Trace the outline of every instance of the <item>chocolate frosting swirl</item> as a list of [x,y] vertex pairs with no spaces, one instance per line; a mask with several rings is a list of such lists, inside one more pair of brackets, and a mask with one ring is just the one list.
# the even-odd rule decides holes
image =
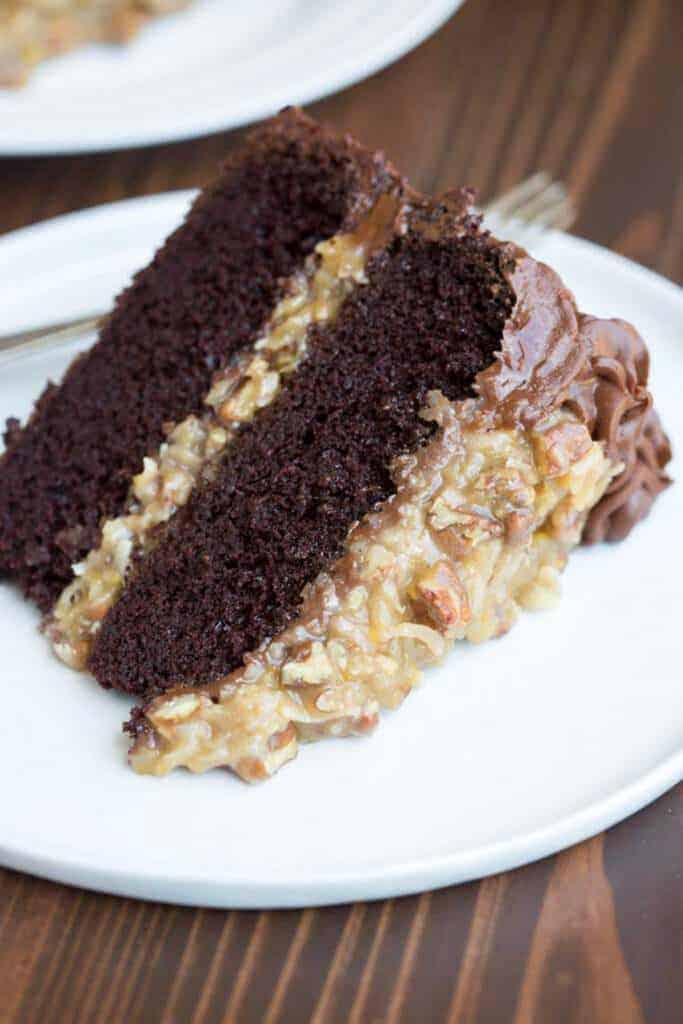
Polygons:
[[624,470],[612,480],[604,497],[590,513],[583,534],[584,543],[622,540],[636,523],[647,515],[654,500],[671,482],[664,469],[671,456],[671,448],[652,404],[652,397],[647,387],[649,372],[649,354],[643,340],[631,325],[621,320],[605,320],[583,315],[579,319],[579,336],[590,352],[590,371],[581,379],[577,379],[570,388],[567,402],[589,427],[594,439],[604,441],[608,456],[624,464]]
[[647,515],[656,496],[671,483],[664,470],[672,451],[652,404],[652,396],[648,390],[649,356],[645,343],[632,326],[621,320],[604,320],[578,313],[573,296],[553,271],[515,246],[507,247],[513,264],[507,276],[518,301],[504,329],[501,350],[495,362],[477,377],[477,388],[487,411],[499,424],[528,427],[553,409],[565,404],[589,427],[594,440],[603,441],[609,457],[625,467],[611,482],[604,497],[590,512],[583,534],[583,543],[622,540],[639,520]]

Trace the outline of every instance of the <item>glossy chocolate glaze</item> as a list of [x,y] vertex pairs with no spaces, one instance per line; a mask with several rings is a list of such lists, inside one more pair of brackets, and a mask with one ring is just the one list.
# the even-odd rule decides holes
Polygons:
[[587,348],[578,337],[578,318],[574,298],[553,270],[530,257],[521,249],[509,245],[510,258],[515,262],[507,277],[516,297],[515,307],[504,329],[500,354],[494,363],[477,377],[477,388],[486,405],[494,412],[498,421],[507,426],[532,426],[543,415],[560,405],[570,385],[588,366]]

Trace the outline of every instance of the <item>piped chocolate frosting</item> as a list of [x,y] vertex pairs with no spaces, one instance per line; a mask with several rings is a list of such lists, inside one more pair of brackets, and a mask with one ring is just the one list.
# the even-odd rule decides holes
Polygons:
[[606,320],[582,315],[579,320],[579,338],[590,353],[590,369],[583,378],[575,381],[570,390],[568,402],[590,428],[594,438],[603,441],[609,456],[623,463],[624,469],[611,483],[603,499],[590,513],[583,535],[584,543],[622,540],[636,523],[647,515],[654,500],[670,483],[665,467],[671,457],[671,448],[652,403],[652,396],[647,387],[649,372],[649,353],[642,338],[631,325],[621,320]]

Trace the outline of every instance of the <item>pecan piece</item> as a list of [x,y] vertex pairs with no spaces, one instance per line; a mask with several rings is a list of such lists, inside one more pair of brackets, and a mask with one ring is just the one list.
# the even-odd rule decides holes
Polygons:
[[470,622],[471,614],[467,593],[451,565],[446,562],[437,562],[418,578],[416,588],[419,596],[418,600],[441,633],[452,636],[459,628],[464,627]]

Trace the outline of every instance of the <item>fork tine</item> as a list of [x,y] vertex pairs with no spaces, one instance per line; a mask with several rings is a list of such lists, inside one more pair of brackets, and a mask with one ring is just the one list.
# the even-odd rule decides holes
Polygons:
[[568,227],[573,221],[575,217],[575,211],[570,199],[564,201],[549,205],[532,219],[533,220],[526,222],[533,225],[538,225],[541,229],[550,228],[560,229]]
[[499,237],[507,235],[526,247],[534,247],[546,231],[553,228],[559,230],[569,227],[575,218],[575,209],[564,185],[553,181],[547,172],[538,172],[482,209],[485,215]]
[[547,172],[537,172],[483,208],[483,212],[487,215],[503,219],[513,216],[516,209],[530,200],[540,192],[547,188],[551,183],[551,179]]
[[524,221],[533,221],[543,217],[546,211],[569,204],[570,200],[563,186],[555,183],[547,189],[540,193],[527,203],[520,206],[512,212],[512,218]]
[[524,248],[532,250],[538,245],[549,230],[564,230],[572,224],[576,213],[570,203],[562,203],[555,206],[549,206],[541,216],[528,221],[524,221],[513,218],[498,222],[496,233],[499,237],[509,237]]
[[577,213],[574,205],[571,201],[560,211],[558,211],[558,215],[555,221],[550,225],[554,230],[563,231],[569,229],[576,219]]

